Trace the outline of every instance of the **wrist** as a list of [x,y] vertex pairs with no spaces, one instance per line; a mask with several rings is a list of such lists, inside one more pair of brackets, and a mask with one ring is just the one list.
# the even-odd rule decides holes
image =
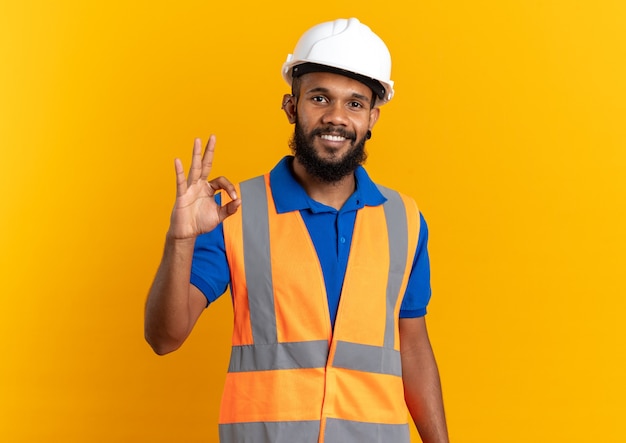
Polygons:
[[185,237],[181,238],[174,235],[171,231],[167,231],[165,240],[167,245],[178,247],[189,248],[189,247],[193,248],[195,244],[196,237]]

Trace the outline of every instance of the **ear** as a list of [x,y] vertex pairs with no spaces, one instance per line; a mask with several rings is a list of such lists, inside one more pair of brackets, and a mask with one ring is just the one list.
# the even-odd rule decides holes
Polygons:
[[294,124],[296,121],[296,105],[297,101],[296,97],[290,94],[284,94],[282,104],[282,109],[283,109],[287,117],[290,124]]
[[377,121],[379,117],[380,113],[380,108],[376,107],[375,107],[370,110],[370,118],[369,125],[368,129],[370,130],[373,128]]

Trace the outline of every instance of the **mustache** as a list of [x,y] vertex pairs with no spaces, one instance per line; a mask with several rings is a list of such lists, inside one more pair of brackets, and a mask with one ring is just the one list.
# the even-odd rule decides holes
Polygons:
[[315,129],[311,131],[310,136],[318,136],[324,134],[328,134],[336,136],[340,136],[350,140],[356,140],[356,133],[349,131],[342,127],[334,126],[330,125],[325,127]]

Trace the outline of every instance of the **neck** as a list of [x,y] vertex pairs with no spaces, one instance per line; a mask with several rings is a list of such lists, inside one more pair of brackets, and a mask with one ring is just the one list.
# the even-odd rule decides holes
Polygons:
[[339,210],[353,193],[356,185],[354,174],[350,174],[338,181],[330,183],[322,181],[316,177],[310,175],[296,158],[293,162],[293,171],[297,181],[302,185],[308,195],[314,200],[325,205]]

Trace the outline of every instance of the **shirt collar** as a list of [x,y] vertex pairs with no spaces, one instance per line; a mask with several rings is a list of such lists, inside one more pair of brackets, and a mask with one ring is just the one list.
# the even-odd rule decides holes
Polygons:
[[[293,156],[285,156],[270,172],[270,187],[277,212],[282,213],[306,209],[316,212],[326,212],[335,210],[310,198],[304,189],[296,180],[292,171]],[[363,167],[359,166],[355,171],[356,187],[355,191],[342,207],[341,211],[354,210],[360,209],[365,206],[377,206],[382,204],[387,200],[377,188],[376,184],[372,181]]]

